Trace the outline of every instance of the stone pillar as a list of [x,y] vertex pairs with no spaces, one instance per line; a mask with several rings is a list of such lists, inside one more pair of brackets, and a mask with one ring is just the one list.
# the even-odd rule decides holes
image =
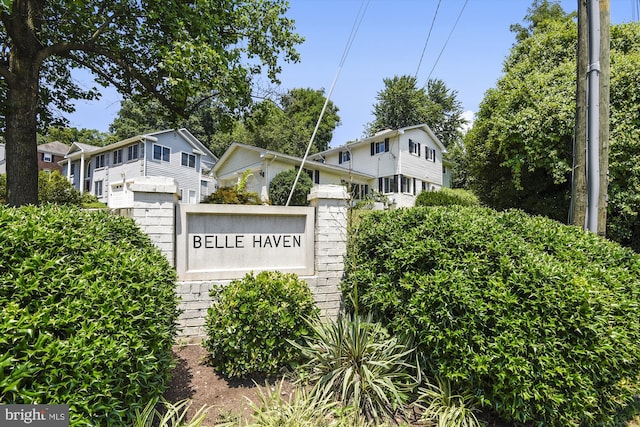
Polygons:
[[309,282],[323,317],[327,319],[336,319],[342,307],[342,300],[340,284],[344,274],[344,262],[347,245],[347,220],[349,196],[343,185],[322,185],[313,187],[309,196],[310,205],[316,209],[315,242],[315,280]]
[[127,209],[128,216],[132,217],[141,229],[150,237],[153,242],[164,254],[171,265],[175,267],[175,206],[178,202],[178,187],[175,179],[166,177],[136,177],[128,184],[128,190],[133,192],[133,205]]

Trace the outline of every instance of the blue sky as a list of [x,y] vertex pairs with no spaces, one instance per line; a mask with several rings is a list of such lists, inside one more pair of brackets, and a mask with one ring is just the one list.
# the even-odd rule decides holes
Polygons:
[[[359,11],[368,2],[360,0],[291,0],[288,16],[296,21],[296,31],[307,39],[298,48],[302,60],[296,64],[284,64],[280,77],[282,90],[301,87],[317,89],[324,88],[327,94],[334,80],[338,75],[331,99],[338,108],[342,123],[335,131],[331,146],[336,146],[361,137],[366,124],[372,120],[371,114],[377,93],[384,89],[383,79],[403,75],[415,75],[422,86],[429,77],[443,79],[448,88],[455,90],[464,110],[471,114],[477,110],[486,90],[493,87],[502,74],[502,65],[515,39],[509,28],[511,24],[521,23],[531,4],[530,0],[468,0],[460,16],[465,0],[441,0],[437,13],[438,0],[370,0],[342,67],[340,63]],[[71,126],[106,131],[119,110],[119,96],[114,90],[105,90],[100,101],[78,103],[78,112],[70,117]],[[638,20],[637,0],[610,0],[612,24]],[[575,11],[578,0],[562,0],[564,11]],[[425,50],[425,44],[430,28],[431,33]],[[458,15],[459,21],[453,30]]]

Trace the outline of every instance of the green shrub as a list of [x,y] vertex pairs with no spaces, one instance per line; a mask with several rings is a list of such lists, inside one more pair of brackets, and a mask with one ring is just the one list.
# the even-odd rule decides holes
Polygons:
[[254,205],[262,204],[260,197],[256,192],[250,192],[238,191],[236,187],[221,187],[213,193],[209,195],[205,202],[211,204],[231,204]]
[[218,372],[231,377],[243,377],[253,374],[274,375],[282,368],[299,360],[299,351],[286,341],[302,342],[302,336],[308,333],[306,319],[317,317],[318,311],[313,296],[307,284],[294,274],[264,271],[256,275],[248,274],[241,280],[234,280],[228,285],[218,285],[211,290],[212,304],[208,311],[205,326],[208,338],[202,344],[209,353],[209,359]]
[[81,206],[82,195],[60,172],[56,171],[49,172],[41,171],[38,178],[38,198],[40,203],[51,203],[63,205]]
[[339,316],[336,322],[314,324],[313,328],[315,333],[305,339],[305,345],[298,345],[305,359],[305,364],[300,367],[304,378],[313,385],[312,395],[321,398],[328,396],[337,401],[344,407],[352,407],[369,421],[394,420],[397,412],[402,410],[409,400],[410,393],[418,382],[411,375],[416,372],[416,365],[411,363],[413,348],[396,337],[390,336],[382,325],[372,321],[371,315],[364,318],[356,315]]
[[[273,205],[285,206],[288,199],[294,182],[297,175],[298,171],[294,169],[290,169],[279,173],[273,178],[269,186],[269,192],[270,200]],[[313,185],[311,178],[305,172],[301,173],[289,204],[291,206],[307,206],[308,202],[307,197]]]
[[[38,177],[38,201],[42,204],[50,203],[64,205],[80,206],[82,203],[82,196],[78,190],[58,171],[54,171],[50,172],[40,171]],[[0,204],[6,204],[6,174],[0,175]]]
[[177,301],[174,290],[175,273],[165,258],[138,229],[132,220],[110,215],[104,212],[90,212],[71,207],[49,205],[42,207],[11,208],[0,205],[0,403],[70,404],[70,425],[130,425],[136,409],[140,409],[140,402],[146,402],[162,394],[169,378],[173,361],[171,350],[176,331]]
[[424,191],[419,194],[416,199],[415,206],[449,206],[453,205],[466,206],[480,206],[479,200],[472,192],[462,189],[457,189],[443,188],[437,191]]
[[433,207],[370,213],[363,217],[350,245],[344,291],[351,296],[358,289],[360,310],[371,311],[384,320],[392,331],[414,333],[420,352],[435,375],[450,381],[456,390],[471,390],[486,405],[506,420],[537,425],[568,426],[609,424],[640,391],[640,324],[637,317],[640,307],[640,255],[593,234],[540,217],[531,217],[519,211],[498,212],[478,207]]

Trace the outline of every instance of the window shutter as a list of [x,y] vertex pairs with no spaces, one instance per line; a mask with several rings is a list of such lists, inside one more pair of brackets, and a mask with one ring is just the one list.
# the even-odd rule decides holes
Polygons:
[[418,143],[418,156],[421,156],[421,145],[422,144]]
[[378,179],[378,191],[382,193],[383,192],[383,178],[381,177],[379,178]]
[[396,193],[400,192],[398,191],[399,179],[399,175],[394,175],[394,192]]
[[433,149],[433,162],[436,162],[436,151],[437,150]]
[[414,143],[410,138],[409,140],[409,151],[411,154],[414,150]]
[[389,150],[389,138],[385,138],[385,150],[383,151],[388,152]]
[[342,164],[343,160],[342,158],[343,152],[341,151],[339,151],[339,164]]
[[320,172],[319,170],[315,170],[314,173],[314,182],[315,184],[319,184],[320,182]]
[[375,145],[373,142],[370,144],[370,148],[371,156],[374,156],[375,154]]
[[413,194],[416,195],[416,178],[413,178],[413,184],[412,186]]

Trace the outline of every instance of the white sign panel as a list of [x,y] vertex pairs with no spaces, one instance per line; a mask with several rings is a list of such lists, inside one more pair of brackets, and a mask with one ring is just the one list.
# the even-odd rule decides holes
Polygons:
[[247,273],[267,270],[306,275],[314,275],[314,209],[309,207],[254,206],[236,205],[183,205],[178,206],[176,230],[176,263],[179,279],[184,280],[215,280],[241,278]]

